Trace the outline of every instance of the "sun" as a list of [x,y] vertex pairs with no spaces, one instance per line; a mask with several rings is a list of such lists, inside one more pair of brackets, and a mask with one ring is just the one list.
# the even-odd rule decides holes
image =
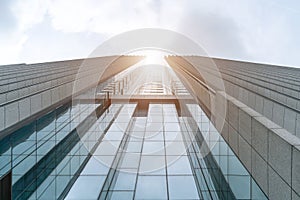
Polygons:
[[144,65],[166,65],[166,60],[165,62],[164,56],[168,55],[167,53],[159,50],[142,50],[140,51],[134,52],[135,55],[140,55],[145,56],[145,59],[142,61]]
[[162,63],[164,60],[164,56],[163,52],[152,50],[148,50],[150,51],[145,52],[146,57],[144,62],[146,63],[144,64],[162,64]]

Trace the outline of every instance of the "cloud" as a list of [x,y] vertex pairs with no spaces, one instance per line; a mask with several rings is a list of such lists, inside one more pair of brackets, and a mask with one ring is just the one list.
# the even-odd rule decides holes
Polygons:
[[[70,41],[72,38],[76,44],[76,39],[83,39],[83,35],[90,33],[100,34],[100,39],[104,39],[103,35],[110,37],[117,34],[134,29],[149,27],[156,27],[173,29],[177,22],[174,17],[175,13],[178,17],[181,9],[180,3],[173,4],[169,9],[170,1],[150,0],[146,1],[132,0],[123,1],[121,0],[109,1],[87,0],[79,0],[75,2],[71,0],[60,1],[58,0],[48,0],[44,1],[38,0],[29,0],[25,1],[19,0],[14,0],[10,2],[11,16],[16,18],[16,25],[12,31],[12,34],[8,34],[0,37],[5,41],[0,48],[3,57],[1,58],[0,63],[31,62],[40,61],[42,57],[52,59],[72,57],[67,48],[72,45]],[[62,57],[53,51],[44,51],[43,55],[35,49],[49,47],[52,49],[55,43],[60,50]],[[81,44],[81,49],[72,49],[73,53],[73,57],[86,48]],[[41,30],[35,28],[40,26],[43,27]],[[52,41],[57,37],[57,42]],[[89,43],[88,38],[84,42]],[[48,31],[45,33],[46,25]],[[38,39],[43,37],[45,40]],[[91,52],[85,52],[86,55]],[[8,24],[12,23],[11,19]],[[61,46],[60,43],[65,44]]]
[[197,10],[192,10],[188,13],[181,19],[179,29],[181,31],[195,41],[207,52],[208,56],[218,57],[237,58],[246,57],[247,55],[246,50],[240,35],[240,31],[238,27],[234,21],[230,18],[218,14],[206,13],[197,12]]
[[35,25],[42,22],[47,12],[47,9],[49,1],[47,0],[29,0],[25,1],[19,0],[14,2],[14,6],[11,8],[18,20],[18,26],[19,30],[24,31],[26,31],[31,28]]
[[91,52],[107,37],[101,34],[87,32],[83,32],[63,33],[52,28],[50,24],[51,23],[50,19],[46,17],[44,22],[37,25],[26,33],[35,37],[29,37],[23,45],[22,49],[19,53],[19,60],[23,62],[29,63],[36,62],[42,62],[62,60],[80,58],[88,57]]
[[254,62],[271,63],[281,65],[300,66],[300,60],[297,54],[300,49],[300,28],[299,24],[300,12],[292,8],[300,7],[300,2],[293,0],[288,5],[284,0],[268,1],[253,0],[249,1],[230,0],[208,1],[200,0],[196,1],[188,2],[189,12],[184,12],[187,14],[182,18],[181,25],[181,30],[203,45],[210,55],[241,60],[245,60]]
[[14,14],[11,9],[11,5],[13,1],[8,0],[4,0],[0,2],[0,19],[1,17],[0,24],[0,36],[4,36],[3,35],[8,33],[14,29],[16,27],[17,21],[16,16],[15,18]]
[[[295,53],[299,51],[300,40],[298,36],[300,32],[299,21],[300,13],[292,12],[288,5],[279,6],[279,0],[277,1],[264,1],[260,2],[260,7],[256,6],[259,2],[250,3],[246,9],[245,5],[240,7],[240,11],[243,15],[243,21],[239,22],[242,31],[240,31],[244,45],[249,55],[251,56],[248,60],[253,60],[257,62],[280,64],[294,66],[300,66],[300,62],[299,57]],[[285,5],[285,2],[281,3]]]
[[5,0],[0,3],[1,18],[0,21],[0,44],[1,42],[0,51],[1,57],[0,64],[6,64],[18,62],[19,55],[23,48],[23,46],[29,37],[27,33],[28,30],[37,24],[42,22],[46,13],[47,9],[47,4],[44,4],[48,1],[34,0],[25,1],[19,0],[13,0],[9,1]]
[[52,24],[55,29],[65,32],[80,32],[87,31],[100,33],[104,33],[110,35],[133,29],[158,25],[160,4],[158,0],[145,1],[131,0],[125,1],[119,0],[111,1],[81,0],[75,2],[71,0],[62,1],[56,0],[52,0],[49,6],[49,14],[52,20]]
[[[161,0],[114,0],[110,1],[88,0],[61,0],[1,0],[0,5],[0,49],[1,57],[0,64],[17,62],[25,60],[34,62],[38,53],[37,49],[49,46],[51,50],[40,56],[45,58],[63,58],[64,53],[66,57],[90,54],[90,52],[82,53],[84,48],[86,52],[91,46],[90,41],[102,42],[105,38],[127,31],[140,28],[162,28],[180,32],[189,36],[205,48],[210,56],[215,56],[260,62],[279,63],[289,65],[300,65],[298,53],[300,49],[300,41],[299,12],[295,9],[300,3],[296,0],[292,0],[288,4],[282,0],[267,1],[253,0],[244,1],[234,0],[220,0],[216,1],[196,0],[183,1]],[[68,47],[77,44],[78,39],[85,40],[73,49],[73,53],[68,51]],[[61,49],[61,57],[54,51],[55,45]],[[89,34],[97,35],[100,39],[85,36]],[[55,44],[55,37],[60,42]]]

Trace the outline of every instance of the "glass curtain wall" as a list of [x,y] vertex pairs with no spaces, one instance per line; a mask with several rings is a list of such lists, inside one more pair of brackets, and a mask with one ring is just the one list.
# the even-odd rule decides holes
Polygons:
[[[67,104],[57,108],[0,140],[0,178],[11,176],[12,186],[12,199],[152,199],[267,199],[264,194],[250,175],[215,128],[198,104],[192,103],[184,104],[180,101],[180,107],[186,111],[184,116],[179,109],[177,95],[184,99],[191,100],[189,94],[170,67],[162,68],[140,68],[135,66],[132,70],[128,70],[111,79],[96,90],[100,94],[108,92],[111,99],[118,97],[119,102],[113,102],[96,118],[90,117],[103,105],[87,103]],[[125,95],[138,97],[132,100],[120,101]]]

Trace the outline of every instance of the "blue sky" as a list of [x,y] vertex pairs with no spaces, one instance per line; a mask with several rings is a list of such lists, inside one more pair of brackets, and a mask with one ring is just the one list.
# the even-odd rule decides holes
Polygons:
[[175,31],[190,37],[204,48],[210,56],[258,62],[300,67],[300,0],[294,0],[185,0],[144,0],[113,0],[109,1],[89,0],[0,0],[0,64],[44,62],[48,61],[87,57],[92,51],[104,41],[115,35],[131,30],[141,28],[161,28]]

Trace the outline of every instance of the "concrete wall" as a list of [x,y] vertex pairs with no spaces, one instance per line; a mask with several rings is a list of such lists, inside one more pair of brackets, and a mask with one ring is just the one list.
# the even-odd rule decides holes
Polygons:
[[300,175],[300,139],[290,133],[259,113],[232,97],[224,93],[221,92],[217,94],[216,99],[226,99],[227,105],[227,114],[225,117],[217,115],[212,118],[214,118],[213,123],[216,124],[225,120],[224,127],[218,130],[231,147],[247,169],[270,199],[292,199],[292,196],[300,198]]
[[[74,60],[25,65],[27,64],[0,66],[0,130],[1,132],[8,129],[17,123],[63,100],[72,96],[75,90],[74,86],[75,82],[82,87],[76,87],[76,93],[91,86],[96,84],[100,80],[99,73],[100,72],[104,71],[104,66],[111,64],[112,61],[112,65],[102,78],[106,78],[113,74],[118,72],[139,61],[142,57],[126,56],[116,57],[115,55],[110,57],[106,57],[89,59],[81,60],[83,59]],[[113,62],[118,57],[118,61]]]
[[[235,153],[265,193],[271,199],[300,199],[300,162],[299,113],[299,86],[299,82],[296,76],[300,77],[300,70],[275,66],[266,66],[255,64],[215,59],[220,73],[213,71],[217,68],[210,67],[212,60],[201,57],[170,57],[166,60],[177,72],[182,81],[189,81],[186,85],[187,89],[200,99],[203,94],[205,96],[210,95],[210,103],[200,102],[201,107],[206,107],[211,120]],[[219,73],[224,81],[225,90],[214,84],[211,80],[205,81],[205,74],[209,74],[216,77],[216,80],[220,78]],[[194,75],[200,80],[188,78],[191,75],[183,70],[178,73],[178,68],[185,68],[189,70],[191,64],[198,70],[193,69],[193,73],[203,70],[200,75]],[[203,90],[203,82],[209,89]]]
[[226,93],[234,97],[253,109],[258,112],[296,136],[300,137],[300,70],[296,68],[292,68],[266,65],[243,62],[220,59],[208,59],[212,62],[207,62],[207,58],[199,57],[185,57],[186,61],[193,63],[199,71],[207,71],[210,73],[215,73],[213,69],[209,66],[213,62],[217,67],[223,79]]

